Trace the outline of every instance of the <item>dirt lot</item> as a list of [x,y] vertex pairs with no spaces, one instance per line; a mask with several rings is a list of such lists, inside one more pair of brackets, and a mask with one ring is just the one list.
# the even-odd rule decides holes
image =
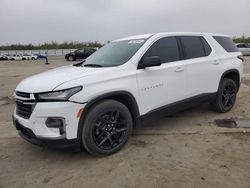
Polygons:
[[[50,65],[44,65],[44,61],[38,61],[0,62],[0,167],[0,187],[92,187],[142,187],[146,188],[159,187],[237,187],[250,187],[250,129],[238,128],[222,128],[215,125],[213,120],[228,118],[250,120],[250,79],[244,79],[235,108],[227,114],[219,114],[214,112],[206,105],[182,112],[172,116],[163,118],[157,122],[145,124],[143,128],[135,130],[132,137],[126,147],[117,154],[103,158],[95,158],[84,152],[78,153],[50,150],[32,145],[20,138],[12,125],[11,116],[14,106],[13,102],[9,98],[18,82],[28,76],[56,67],[70,63],[65,61],[61,58],[50,58]],[[245,64],[245,77],[250,73],[250,56]]]

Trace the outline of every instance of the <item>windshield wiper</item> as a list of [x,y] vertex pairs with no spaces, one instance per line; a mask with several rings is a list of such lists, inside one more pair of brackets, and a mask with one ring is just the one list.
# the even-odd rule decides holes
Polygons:
[[102,65],[96,64],[84,64],[84,67],[104,67]]
[[76,67],[83,65],[82,64],[86,61],[84,60],[78,63],[73,64],[73,66],[77,66]]

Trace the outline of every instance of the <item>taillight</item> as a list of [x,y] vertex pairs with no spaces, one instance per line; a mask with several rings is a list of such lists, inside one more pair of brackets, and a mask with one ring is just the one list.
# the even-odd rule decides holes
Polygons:
[[236,57],[241,60],[243,63],[245,60],[245,59],[243,55],[240,55]]

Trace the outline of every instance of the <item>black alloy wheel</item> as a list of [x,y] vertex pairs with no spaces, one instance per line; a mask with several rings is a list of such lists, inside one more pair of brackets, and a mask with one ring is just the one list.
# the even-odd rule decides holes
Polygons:
[[99,102],[92,107],[88,112],[85,119],[83,125],[82,123],[83,128],[82,133],[82,142],[85,149],[90,153],[94,155],[100,156],[109,155],[114,153],[120,150],[127,142],[131,134],[133,125],[132,118],[131,114],[128,108],[123,104],[117,101],[113,100],[106,100]]
[[127,126],[127,122],[119,111],[111,111],[107,113],[98,118],[93,129],[93,138],[96,144],[100,149],[105,150],[109,150],[114,148],[120,145],[122,142],[128,128]]
[[221,81],[219,88],[216,99],[213,104],[215,110],[219,112],[224,113],[230,111],[233,107],[236,101],[236,100],[238,89],[235,82],[231,79],[225,78]]
[[222,101],[221,100],[223,107],[223,108],[227,109],[231,109],[235,102],[236,98],[236,89],[234,85],[229,83],[226,85],[225,85],[223,90],[221,99]]

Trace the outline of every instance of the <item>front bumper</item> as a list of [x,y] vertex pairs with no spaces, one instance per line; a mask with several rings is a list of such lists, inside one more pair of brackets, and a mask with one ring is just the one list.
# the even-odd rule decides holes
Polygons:
[[[19,135],[29,142],[37,145],[46,146],[53,148],[63,148],[79,146],[79,140],[77,136],[78,131],[79,117],[77,117],[78,113],[80,109],[84,108],[85,104],[81,104],[72,102],[43,102],[34,104],[34,108],[31,115],[28,119],[21,117],[17,114],[16,108],[13,115],[13,121],[15,126],[19,133]],[[52,118],[54,117],[59,118],[64,118],[64,125],[65,131],[62,135],[58,128],[50,128],[46,125],[46,121],[49,117]]]
[[39,138],[35,135],[31,129],[27,128],[22,125],[13,117],[13,122],[20,136],[27,141],[33,144],[44,147],[59,149],[71,149],[80,150],[81,143],[79,139],[70,139],[70,140],[63,138],[51,139]]

